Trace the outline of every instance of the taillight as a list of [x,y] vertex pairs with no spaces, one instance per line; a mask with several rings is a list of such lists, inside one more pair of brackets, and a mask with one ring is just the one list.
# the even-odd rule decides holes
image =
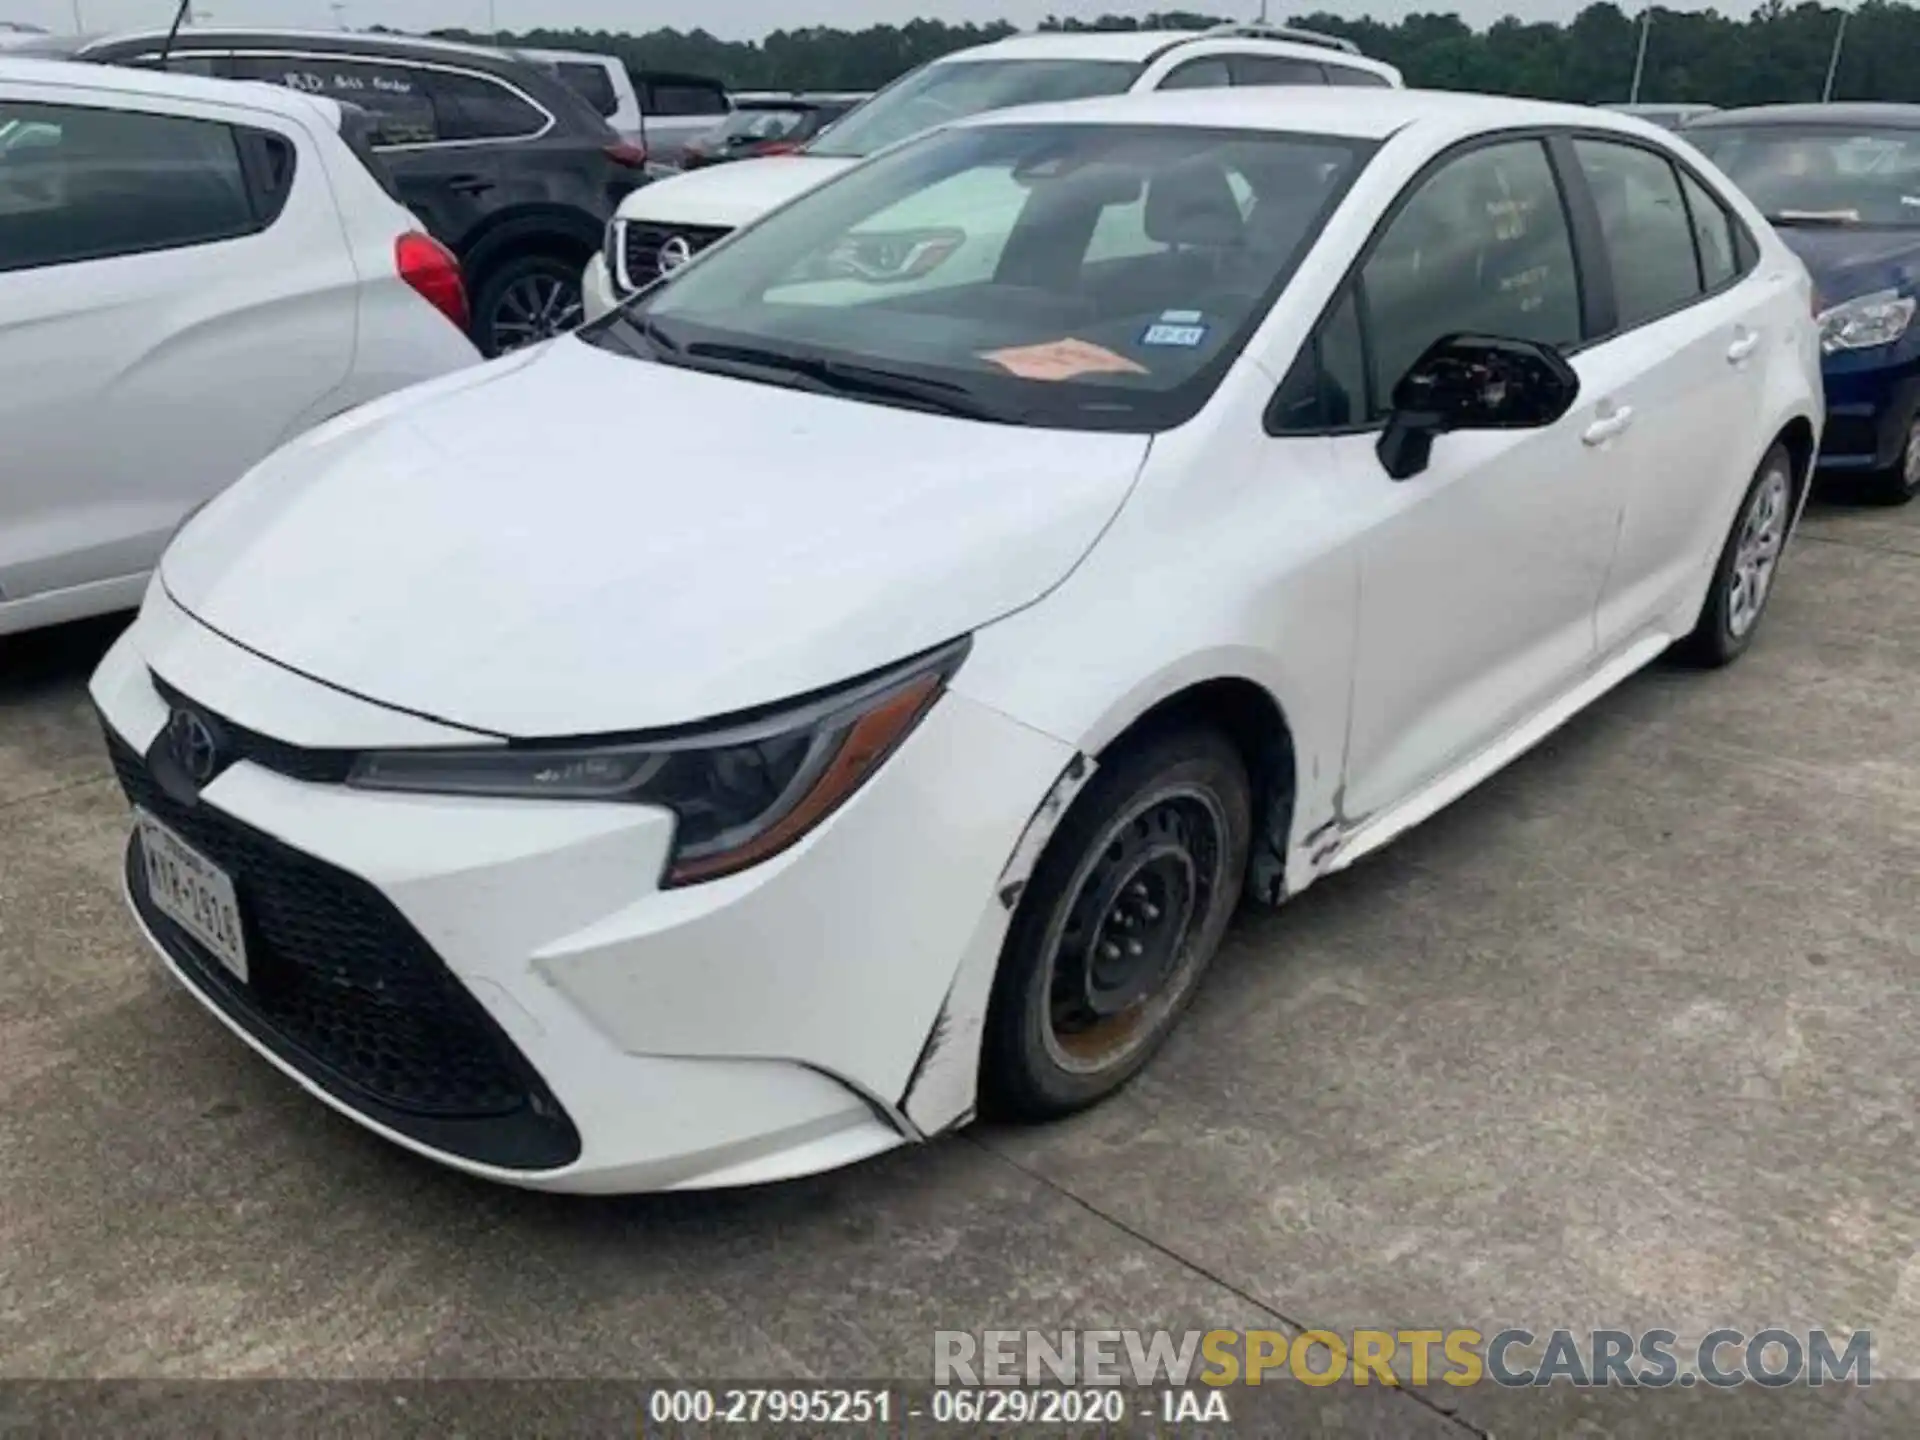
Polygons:
[[797,152],[800,148],[799,142],[787,140],[767,141],[759,146],[756,153],[761,157],[790,154]]
[[618,142],[604,147],[604,152],[609,160],[622,167],[634,169],[644,169],[648,159],[647,152],[642,146],[628,142]]
[[396,241],[396,262],[400,278],[464,332],[470,327],[470,313],[466,290],[458,261],[448,249],[426,234],[410,231]]

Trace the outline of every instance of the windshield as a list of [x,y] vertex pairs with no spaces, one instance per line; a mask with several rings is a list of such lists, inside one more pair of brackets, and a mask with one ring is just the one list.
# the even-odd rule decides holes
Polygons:
[[1822,224],[1920,228],[1920,130],[1837,126],[1797,127],[1768,125],[1751,127],[1719,126],[1687,128],[1686,137],[1734,180],[1774,224]]
[[751,106],[738,108],[707,137],[723,143],[741,144],[785,139],[806,126],[814,113],[811,107],[800,106],[792,107]]
[[716,248],[621,312],[664,362],[704,365],[778,383],[824,382],[794,372],[825,360],[913,383],[915,395],[865,396],[949,408],[1011,423],[1148,432],[1180,423],[1199,409],[1289,277],[1373,147],[1344,139],[1182,127],[1004,124],[942,130],[816,189]]
[[902,78],[836,124],[807,153],[844,158],[861,158],[937,125],[983,112],[1020,105],[1064,101],[1125,93],[1142,68],[1127,61],[1021,60],[936,62]]

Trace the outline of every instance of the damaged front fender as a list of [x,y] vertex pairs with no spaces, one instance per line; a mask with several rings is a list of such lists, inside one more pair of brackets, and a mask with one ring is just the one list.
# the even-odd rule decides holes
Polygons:
[[950,989],[929,1031],[898,1108],[924,1134],[955,1128],[973,1117],[976,1103],[980,1049],[991,991],[1009,925],[1041,856],[1072,804],[1096,771],[1096,761],[1083,753],[1074,754],[1026,824],[995,886],[996,903],[988,908],[970,941]]

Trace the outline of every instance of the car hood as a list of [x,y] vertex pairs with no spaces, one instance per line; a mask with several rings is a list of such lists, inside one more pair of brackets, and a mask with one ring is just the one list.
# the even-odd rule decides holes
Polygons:
[[631,193],[619,207],[620,218],[662,224],[734,228],[745,224],[855,165],[855,160],[796,154],[740,160],[694,170],[649,184]]
[[1821,308],[1887,288],[1911,288],[1920,283],[1920,230],[1866,229],[1781,225],[1775,227],[1782,240],[1799,256],[1811,274]]
[[275,662],[351,693],[463,727],[524,739],[642,730],[724,715],[824,688],[935,646],[1030,604],[1063,579],[1088,551],[1129,494],[1151,442],[1142,436],[1005,427],[641,362],[569,338],[362,408],[285,447],[209,506],[175,539],[160,567],[171,597],[210,628]]

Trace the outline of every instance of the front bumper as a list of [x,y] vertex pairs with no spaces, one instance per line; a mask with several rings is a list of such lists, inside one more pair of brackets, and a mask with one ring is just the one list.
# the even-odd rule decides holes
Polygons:
[[[953,1014],[956,975],[990,965],[1006,929],[994,886],[1038,801],[1070,756],[1066,746],[951,693],[862,791],[799,846],[740,876],[668,892],[654,889],[671,839],[671,817],[643,807],[374,794],[295,774],[301,755],[423,741],[426,722],[343,696],[231,646],[171,605],[157,586],[139,620],[102,663],[92,689],[129,794],[234,874],[250,944],[262,946],[264,975],[307,966],[306,992],[332,1008],[303,1022],[228,979],[145,902],[138,867],[128,867],[134,914],[177,978],[251,1047],[322,1100],[396,1143],[475,1175],[539,1189],[610,1192],[755,1183],[847,1164],[967,1118],[972,1096],[947,1094],[936,1112],[912,1099],[934,1037],[977,1034],[979,1014]],[[180,809],[142,777],[172,710],[156,679],[183,702],[255,732],[260,741]]]
[[604,252],[597,252],[588,263],[583,275],[582,290],[585,321],[590,322],[599,319],[615,308],[619,299]]
[[1875,472],[1895,467],[1902,459],[1908,431],[1920,409],[1920,356],[1892,365],[1860,355],[1829,356],[1822,370],[1828,416],[1817,463],[1820,470],[1834,472]]

